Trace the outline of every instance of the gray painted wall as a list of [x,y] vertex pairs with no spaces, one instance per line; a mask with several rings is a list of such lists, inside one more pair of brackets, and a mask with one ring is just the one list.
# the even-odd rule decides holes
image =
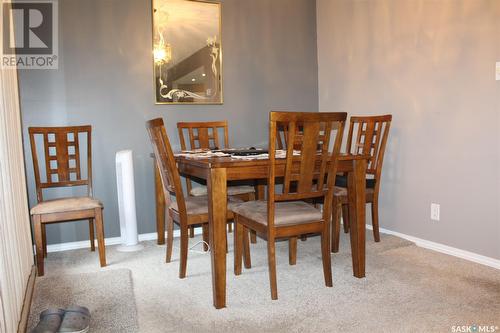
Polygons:
[[[348,0],[317,0],[319,90],[319,110],[345,111],[351,114],[379,114],[390,113],[394,115],[383,173],[380,216],[381,227],[466,250],[494,258],[500,259],[500,224],[499,213],[500,167],[500,121],[499,116],[500,82],[495,81],[495,61],[500,61],[500,0],[442,0],[438,1],[396,0],[353,1]],[[441,220],[437,223],[430,220],[430,202],[441,203]]]
[[[114,158],[116,151],[127,148],[134,149],[135,179],[139,233],[155,232],[152,162],[149,156],[151,150],[144,124],[146,120],[160,116],[164,118],[173,145],[178,149],[178,139],[175,126],[178,121],[203,121],[227,119],[230,125],[230,139],[233,146],[252,145],[267,142],[267,130],[268,112],[273,109],[318,111],[317,76],[316,14],[314,2],[310,0],[223,0],[224,104],[207,106],[157,106],[153,104],[151,41],[151,0],[59,0],[59,70],[32,70],[20,71],[20,85],[28,182],[31,206],[36,202],[32,164],[26,127],[89,124],[93,126],[93,148],[95,196],[101,199],[105,206],[105,229],[107,237],[119,236]],[[87,223],[66,223],[48,226],[48,244],[88,239]]]

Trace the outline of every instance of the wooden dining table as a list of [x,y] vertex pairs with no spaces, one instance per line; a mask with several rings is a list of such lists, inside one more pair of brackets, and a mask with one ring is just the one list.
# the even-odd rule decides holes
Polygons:
[[[226,258],[227,240],[226,236],[227,182],[241,180],[267,180],[269,160],[265,159],[246,160],[230,157],[195,158],[183,156],[176,156],[179,171],[181,175],[206,180],[208,193],[209,209],[209,239],[211,250],[211,256],[213,303],[216,309],[224,308],[226,304]],[[358,278],[363,278],[365,274],[365,181],[368,155],[362,155],[340,154],[338,158],[338,171],[348,175],[348,188],[351,250],[352,254],[353,275]],[[165,244],[165,199],[158,171],[155,166],[156,209],[158,244]],[[277,162],[276,176],[284,175],[284,163]],[[258,193],[258,199],[263,199],[261,189]]]

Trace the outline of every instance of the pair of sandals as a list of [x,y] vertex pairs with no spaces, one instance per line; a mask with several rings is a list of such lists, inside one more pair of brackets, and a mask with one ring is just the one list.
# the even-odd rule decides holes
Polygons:
[[71,306],[66,309],[47,309],[40,314],[40,320],[38,324],[30,333],[85,333],[89,331],[90,317],[90,312],[86,307],[76,306]]

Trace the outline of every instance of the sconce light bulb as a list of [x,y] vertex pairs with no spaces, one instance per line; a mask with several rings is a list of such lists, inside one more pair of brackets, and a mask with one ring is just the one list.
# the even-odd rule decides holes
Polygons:
[[172,57],[172,52],[171,48],[169,44],[165,45],[156,45],[153,50],[154,59],[155,63],[169,63]]

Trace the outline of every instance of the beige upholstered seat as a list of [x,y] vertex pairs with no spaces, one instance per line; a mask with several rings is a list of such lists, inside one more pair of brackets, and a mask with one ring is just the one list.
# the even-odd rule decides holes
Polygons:
[[31,209],[30,213],[31,215],[38,214],[46,214],[63,212],[83,210],[90,209],[101,208],[103,207],[102,203],[98,200],[91,197],[72,197],[68,198],[63,198],[51,200],[47,200],[39,203]]
[[[185,198],[187,214],[190,215],[208,214],[208,196],[189,196]],[[237,198],[230,197],[228,201],[228,209],[231,210],[237,205],[243,202],[243,201]],[[170,206],[174,210],[178,211],[178,207],[177,202],[172,202]]]
[[[295,201],[291,202],[277,202],[275,205],[275,216],[274,225],[290,225],[313,222],[322,220],[322,213],[313,206],[302,201]],[[267,201],[250,201],[234,206],[232,209],[235,213],[264,225],[267,225]]]
[[[252,186],[244,185],[240,185],[242,186],[228,186],[227,188],[227,192],[229,196],[236,195],[250,193],[254,193],[256,189]],[[191,189],[190,194],[190,195],[195,196],[206,196],[207,194],[207,187],[205,186],[199,186]]]
[[[334,195],[338,197],[345,196],[347,196],[348,195],[347,188],[335,186],[334,189]],[[365,192],[367,196],[368,195],[372,195],[374,193],[374,189],[372,188],[366,188]]]

